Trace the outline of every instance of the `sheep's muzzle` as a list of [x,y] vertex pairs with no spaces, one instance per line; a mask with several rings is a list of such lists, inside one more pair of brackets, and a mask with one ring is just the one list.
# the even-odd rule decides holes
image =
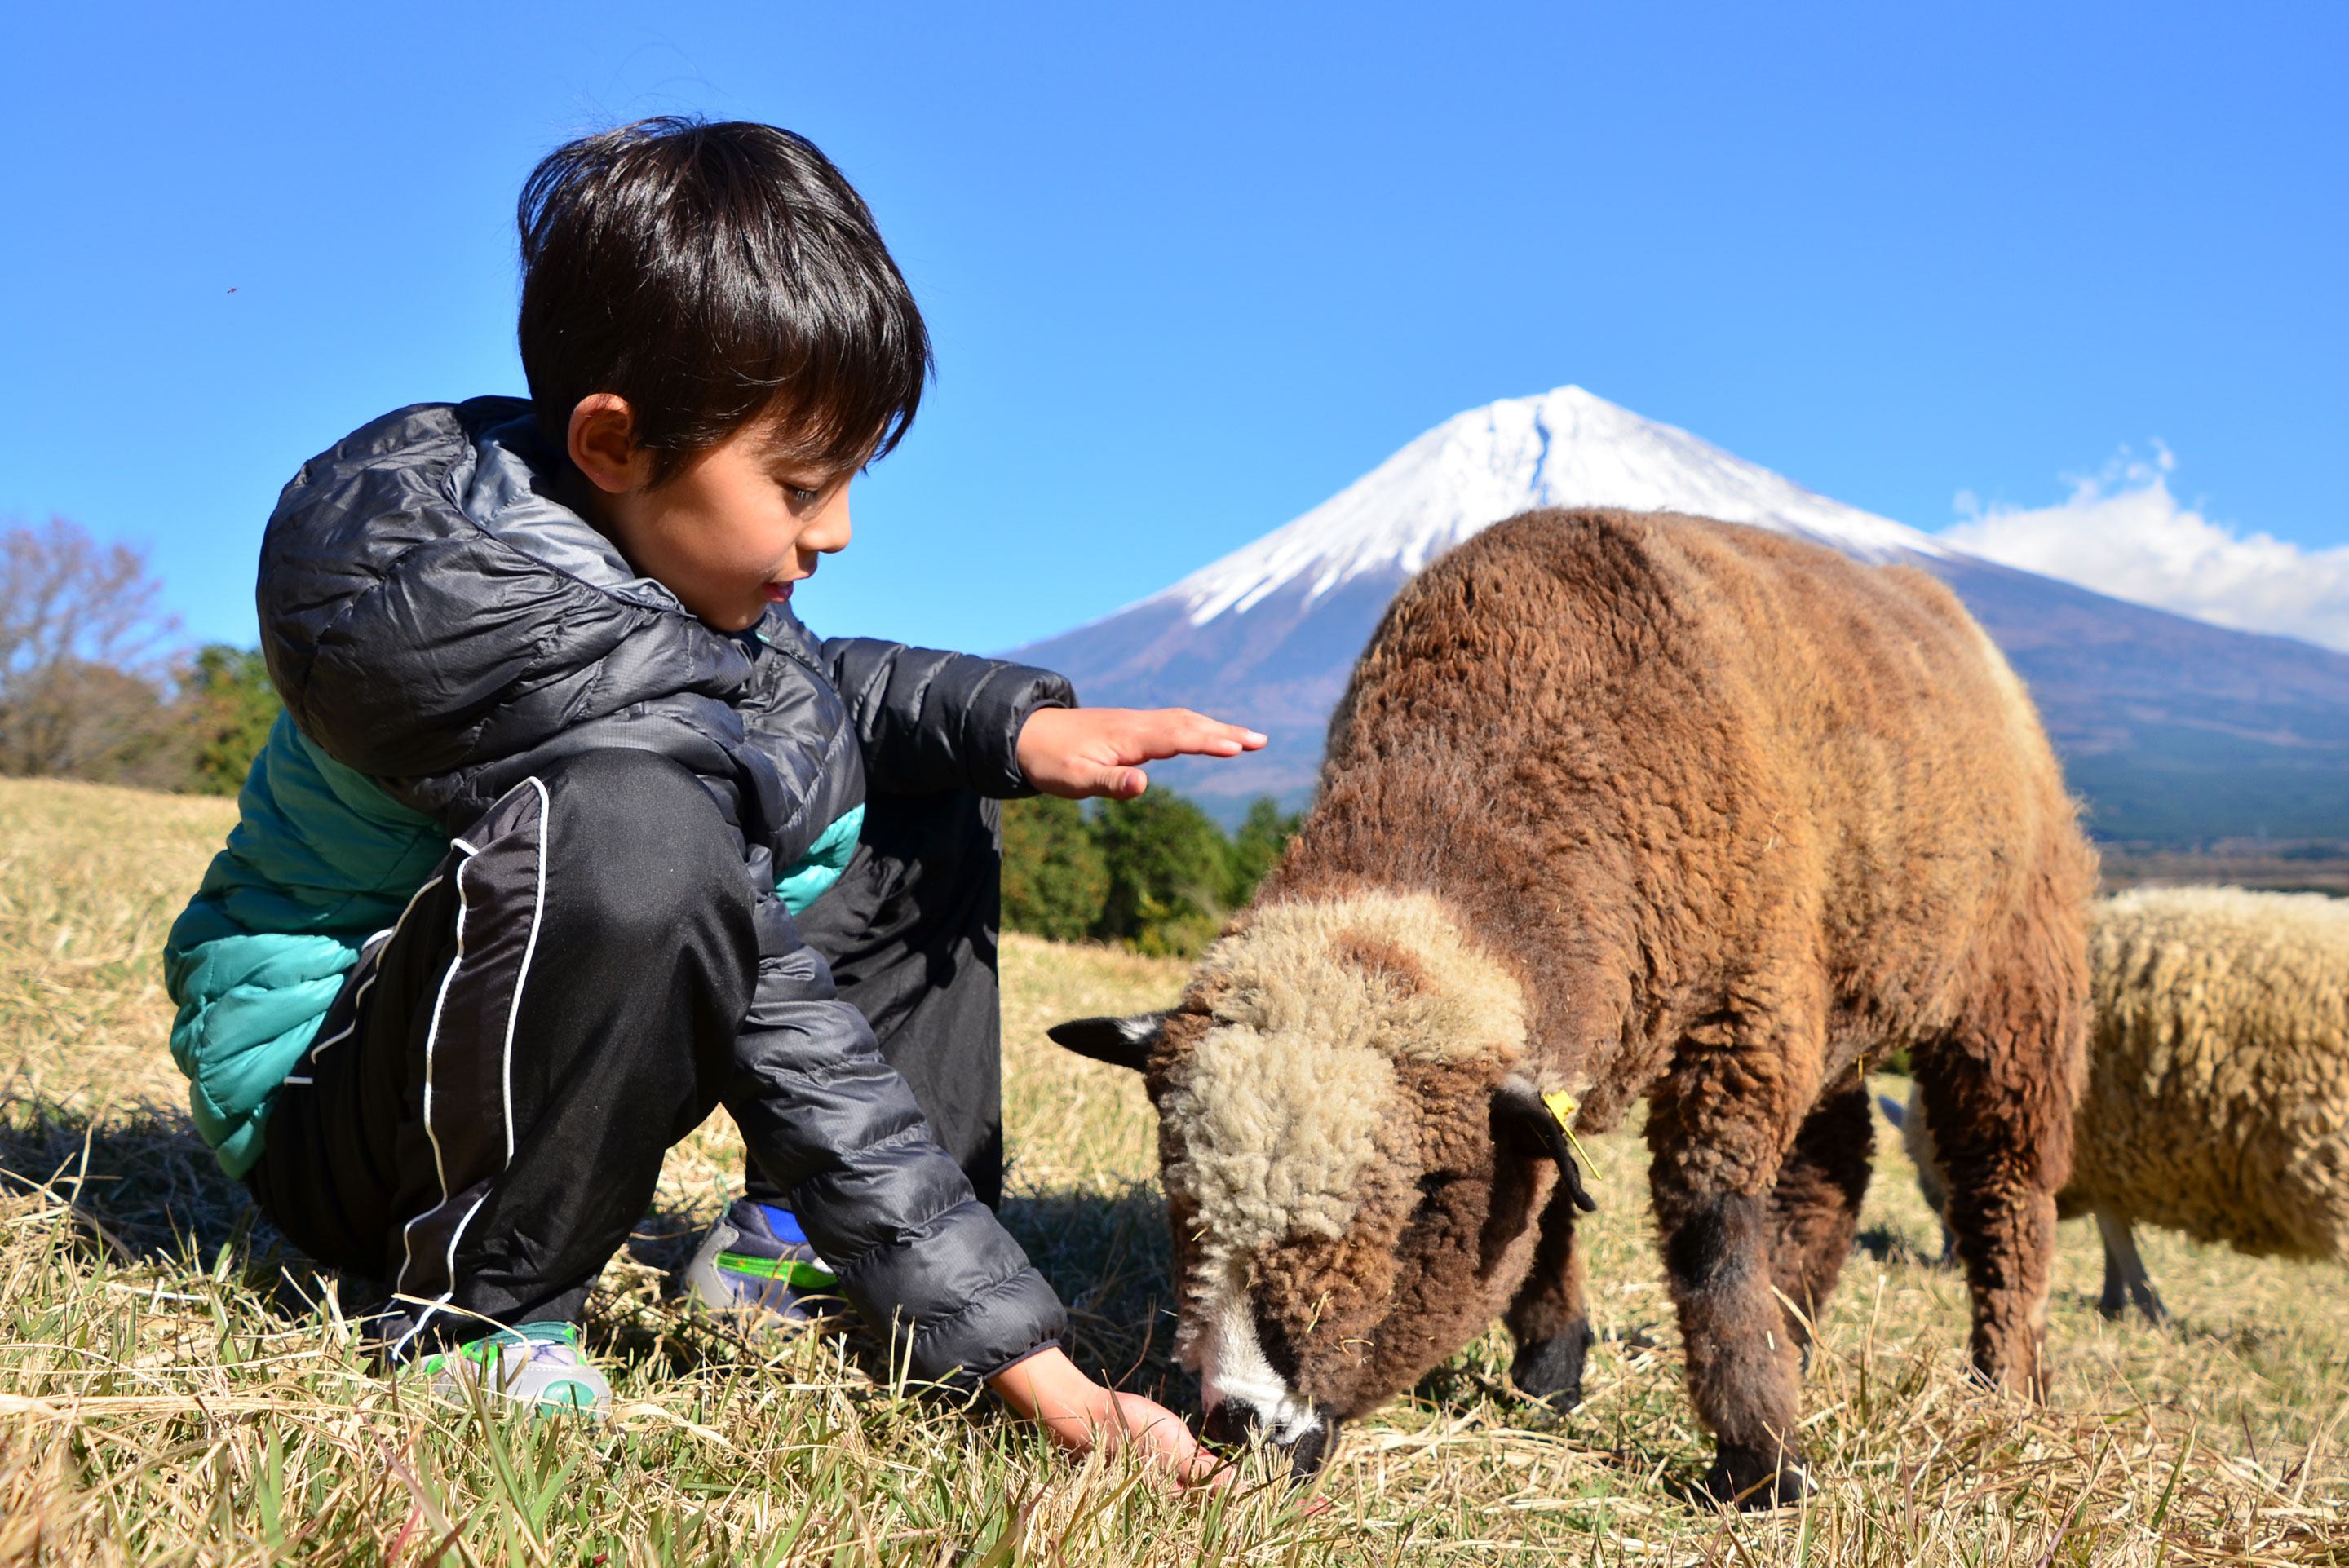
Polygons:
[[1340,1425],[1339,1418],[1326,1407],[1317,1407],[1315,1422],[1287,1440],[1267,1430],[1257,1411],[1244,1399],[1224,1399],[1211,1407],[1203,1423],[1203,1435],[1209,1442],[1222,1446],[1247,1446],[1261,1439],[1268,1452],[1286,1455],[1289,1460],[1291,1484],[1302,1485],[1310,1480],[1324,1465],[1336,1447]]

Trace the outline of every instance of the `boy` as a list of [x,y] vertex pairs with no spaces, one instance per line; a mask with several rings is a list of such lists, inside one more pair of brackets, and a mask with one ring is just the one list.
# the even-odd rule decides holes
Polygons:
[[[1061,1306],[973,1189],[996,1183],[991,797],[1140,793],[1139,762],[1185,753],[1232,756],[1263,738],[1185,711],[1078,710],[1066,682],[1044,671],[860,639],[814,640],[789,612],[791,587],[848,542],[851,480],[905,434],[930,367],[926,330],[861,200],[812,144],[771,127],[658,119],[572,142],[542,162],[523,191],[521,348],[532,396],[399,409],[309,462],[285,489],[264,538],[257,600],[266,658],[286,709],[243,791],[241,822],[170,936],[165,966],[197,1128],[291,1241],[320,1261],[392,1285],[385,1346],[444,1386],[601,1409],[609,1386],[577,1353],[575,1323],[593,1281],[649,1204],[664,1151],[722,1103],[740,1128],[759,1181],[697,1258],[690,1288],[713,1305],[748,1300],[815,1262],[920,1378],[984,1383],[1073,1449],[1132,1439],[1185,1479],[1212,1468],[1168,1411],[1092,1384],[1061,1352]],[[846,871],[819,951],[793,921]],[[866,1013],[884,1024],[923,1095],[885,1061]],[[829,955],[867,1004],[843,1000]]]

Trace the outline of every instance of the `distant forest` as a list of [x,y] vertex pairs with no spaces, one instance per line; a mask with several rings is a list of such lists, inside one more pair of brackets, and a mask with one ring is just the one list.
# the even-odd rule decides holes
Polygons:
[[259,653],[225,645],[188,645],[175,618],[163,612],[161,584],[149,573],[142,552],[125,545],[101,546],[74,522],[54,519],[45,528],[16,527],[0,532],[0,776],[62,778],[171,791],[234,795],[281,707]]
[[1002,921],[1006,928],[1061,941],[1093,940],[1118,944],[1146,954],[1194,956],[1214,939],[1228,914],[1245,906],[1298,829],[1299,818],[1282,812],[1268,796],[1255,800],[1237,830],[1229,835],[1193,802],[1155,785],[1134,800],[1080,803],[1047,797],[1006,802],[1003,816]]

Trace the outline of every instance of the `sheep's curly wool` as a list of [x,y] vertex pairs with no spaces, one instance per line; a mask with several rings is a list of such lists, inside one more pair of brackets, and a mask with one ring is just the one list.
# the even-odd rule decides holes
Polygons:
[[1193,1047],[1169,1072],[1158,1103],[1162,1116],[1185,1130],[1163,1180],[1196,1219],[1203,1264],[1254,1255],[1291,1233],[1342,1237],[1356,1218],[1382,1131],[1398,1128],[1396,1063],[1513,1065],[1525,1052],[1525,1015],[1516,982],[1507,970],[1466,944],[1444,906],[1425,894],[1370,893],[1330,901],[1268,906],[1206,953],[1189,987],[1192,1003],[1210,1022]]
[[2323,896],[2199,887],[2125,892],[2095,905],[2089,919],[2094,1012],[2088,1086],[2075,1120],[2073,1181],[2065,1199],[2258,1254],[2349,1260],[2349,903]]
[[1604,1130],[1645,1095],[1656,1209],[1698,1410],[1719,1439],[1715,1493],[1763,1501],[1805,1486],[1795,1439],[1806,1323],[1848,1255],[1871,1148],[1863,1062],[1911,1047],[1955,1176],[1954,1222],[1974,1284],[1976,1361],[1990,1377],[2034,1384],[2053,1237],[2085,1027],[2082,917],[2095,866],[2030,702],[2003,659],[1941,583],[1759,531],[1665,514],[1550,511],[1500,522],[1429,567],[1392,603],[1333,718],[1318,803],[1255,903],[1205,961],[1181,1007],[1144,1037],[1184,1302],[1180,1345],[1216,1398],[1242,1397],[1285,1441],[1367,1409],[1411,1383],[1507,1309],[1521,1387],[1572,1404],[1588,1337],[1580,1262],[1541,1095],[1573,1094],[1583,1129]]

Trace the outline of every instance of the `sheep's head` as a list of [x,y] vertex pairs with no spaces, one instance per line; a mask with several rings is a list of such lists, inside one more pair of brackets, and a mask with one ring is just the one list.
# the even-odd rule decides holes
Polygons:
[[1234,1438],[1253,1428],[1291,1450],[1296,1473],[1309,1473],[1327,1455],[1338,1425],[1404,1388],[1492,1322],[1526,1271],[1538,1212],[1567,1146],[1524,1069],[1526,1026],[1520,986],[1507,970],[1469,944],[1445,906],[1425,895],[1372,895],[1262,905],[1208,952],[1176,1012],[1129,1019],[1089,1019],[1056,1026],[1051,1037],[1074,1051],[1144,1070],[1161,1119],[1161,1154],[1182,1297],[1177,1354],[1202,1376],[1210,1436]]

